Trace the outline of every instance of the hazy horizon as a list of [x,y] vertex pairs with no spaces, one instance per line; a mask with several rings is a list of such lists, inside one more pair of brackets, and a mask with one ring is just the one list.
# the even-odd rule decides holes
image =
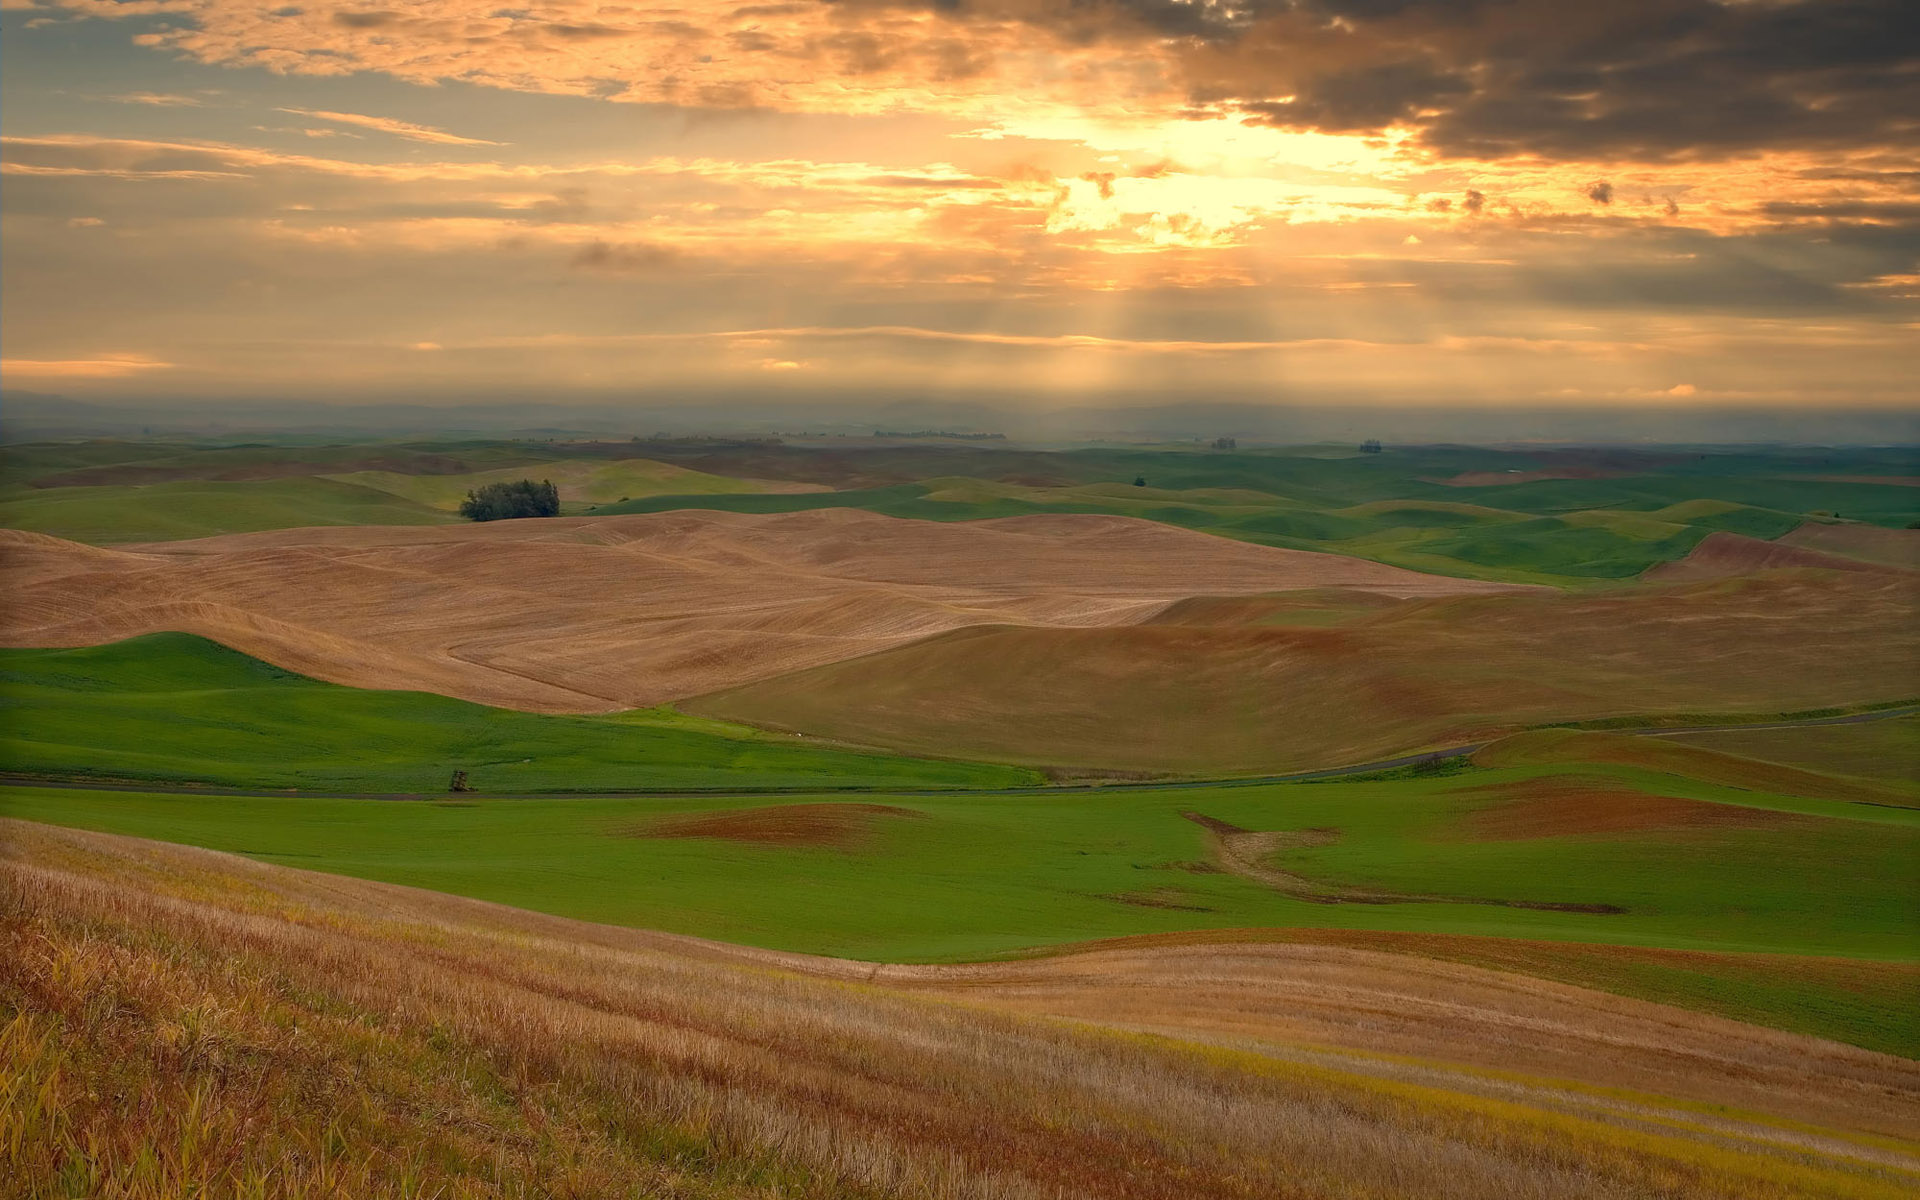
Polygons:
[[58,395],[0,393],[0,442],[81,437],[155,437],[557,435],[618,438],[691,435],[873,438],[878,432],[998,434],[1016,443],[1174,442],[1236,436],[1250,447],[1354,443],[1371,438],[1399,445],[1566,446],[1920,446],[1920,419],[1907,413],[1562,409],[1547,411],[1492,407],[1353,408],[1219,403],[1117,407],[1094,403],[1037,409],[1011,404],[895,401],[864,404],[726,402],[684,406],[554,401],[431,404],[274,401],[83,403]]

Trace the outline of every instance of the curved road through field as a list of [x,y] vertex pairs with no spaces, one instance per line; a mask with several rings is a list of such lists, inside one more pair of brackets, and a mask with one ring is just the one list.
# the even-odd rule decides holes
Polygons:
[[[529,793],[474,792],[473,799],[538,799],[568,797],[671,797],[752,795],[803,795],[881,793],[892,795],[1009,795],[1103,790],[1144,791],[1175,791],[1256,786],[1330,779],[1381,772],[1470,755],[1500,739],[1485,740],[1344,766],[1272,775],[1188,780],[1061,784],[992,789],[865,787],[861,786],[813,787],[599,789]],[[356,799],[410,801],[446,798],[447,792],[323,792],[294,789],[251,789],[154,782],[51,779],[0,771],[0,786],[12,786],[133,793],[164,793],[271,798]],[[1766,722],[1743,722],[1676,727],[1608,728],[1600,731],[1638,736],[1663,737],[1720,732],[1780,730],[1866,723],[1920,714],[1920,703],[1833,716]],[[1534,727],[1579,729],[1578,725]]]

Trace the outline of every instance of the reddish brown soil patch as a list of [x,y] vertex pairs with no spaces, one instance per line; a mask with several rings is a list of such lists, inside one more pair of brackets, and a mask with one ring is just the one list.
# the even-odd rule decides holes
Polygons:
[[1725,578],[1769,570],[1808,568],[1860,572],[1880,571],[1886,568],[1819,550],[1757,539],[1725,531],[1716,531],[1705,538],[1684,558],[1655,566],[1644,573],[1643,578],[1665,581]]
[[885,817],[923,818],[925,814],[912,809],[880,804],[851,802],[783,805],[672,817],[630,829],[632,835],[660,838],[708,838],[767,845],[828,847],[843,850],[857,848],[870,838],[878,822]]
[[1479,841],[1526,840],[1549,837],[1695,829],[1774,828],[1810,823],[1801,815],[1638,792],[1608,780],[1563,776],[1460,789],[1457,794],[1494,799],[1498,802],[1465,815],[1460,832],[1469,839]]
[[1920,529],[1897,529],[1866,525],[1828,524],[1809,522],[1779,538],[1776,544],[1796,546],[1876,563],[1920,569]]

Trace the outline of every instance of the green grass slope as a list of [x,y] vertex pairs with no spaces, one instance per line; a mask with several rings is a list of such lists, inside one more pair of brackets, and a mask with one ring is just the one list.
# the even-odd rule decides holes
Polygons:
[[[1708,782],[1601,764],[1573,768],[1502,768],[1410,779],[1187,790],[863,797],[918,816],[875,818],[863,839],[837,843],[732,837],[728,830],[778,827],[768,815],[789,804],[832,804],[832,797],[578,798],[409,802],[100,793],[15,787],[0,790],[0,814],[201,845],[272,861],[467,895],[557,914],[765,946],[886,960],[968,960],[1099,938],[1237,928],[1359,930],[1415,936],[1462,935],[1737,954],[1760,953],[1909,962],[1920,956],[1911,867],[1920,846],[1916,813],[1734,791]],[[1772,1014],[1773,1021],[1908,1053],[1920,1052],[1914,1013],[1888,994],[1887,971],[1867,971],[1868,984],[1837,968],[1799,980],[1764,970],[1722,980],[1722,1000]],[[1476,834],[1478,814],[1510,803],[1513,791],[1572,785],[1623,796],[1633,820],[1605,830],[1520,837]],[[1276,836],[1263,863],[1326,888],[1380,888],[1420,898],[1396,903],[1317,903],[1222,868],[1205,829],[1188,815]],[[1650,966],[1637,986],[1715,990],[1713,967],[1680,965],[1665,979]],[[670,818],[678,836],[648,836]]]
[[1662,737],[1645,737],[1601,731],[1546,729],[1515,734],[1485,747],[1472,756],[1482,766],[1532,766],[1575,763],[1607,763],[1693,777],[1733,788],[1854,803],[1899,805],[1920,808],[1920,782],[1908,780],[1905,787],[1846,777],[1828,770],[1811,770],[1768,759],[1709,749]]
[[67,487],[16,491],[0,500],[0,525],[95,544],[108,544],[176,540],[271,529],[333,525],[424,525],[458,520],[452,515],[383,491],[323,478],[301,477],[250,481],[184,480],[143,485]]
[[590,717],[559,717],[500,710],[429,694],[352,689],[301,677],[188,634],[158,634],[105,646],[81,649],[0,650],[0,770],[57,777],[90,777],[335,791],[444,791],[454,768],[469,770],[475,784],[499,791],[788,786],[953,787],[1017,785],[1036,781],[1031,772],[988,765],[854,752],[659,710]]
[[1732,731],[1677,736],[1668,740],[1715,751],[1771,761],[1803,768],[1889,782],[1908,787],[1920,786],[1920,715],[1853,725],[1818,726],[1792,730]]

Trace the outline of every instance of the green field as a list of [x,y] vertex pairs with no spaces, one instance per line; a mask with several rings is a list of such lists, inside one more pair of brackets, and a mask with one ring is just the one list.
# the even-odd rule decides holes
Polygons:
[[176,540],[301,526],[352,525],[419,525],[452,522],[459,518],[383,491],[323,478],[305,477],[254,481],[170,481],[141,486],[68,487],[17,492],[0,499],[0,525],[101,545]]
[[[833,802],[831,797],[465,799],[400,801],[133,794],[13,787],[1,792],[4,815],[213,847],[270,861],[462,894],[557,914],[780,948],[892,961],[979,959],[1094,938],[1230,928],[1332,928],[1897,961],[1920,959],[1912,865],[1920,851],[1920,812],[1743,791],[1637,769],[1585,764],[1550,768],[1471,769],[1423,778],[1182,790],[859,797],[908,811],[853,819],[857,839],[843,846],[745,841],[729,836],[649,837],[661,819],[715,811],[780,829],[777,806]],[[1498,788],[1556,786],[1568,782],[1641,796],[1706,801],[1715,822],[1521,838],[1477,836],[1474,814],[1502,802]],[[1709,1001],[1786,1008],[1769,1018],[1920,1052],[1913,1022],[1837,984],[1772,980],[1746,1000],[1733,982],[1716,990],[1707,968]],[[1322,888],[1384,889],[1425,899],[1395,903],[1313,903],[1216,867],[1203,829],[1186,812],[1254,831],[1319,831],[1266,861]],[[1616,913],[1510,906],[1515,903],[1620,908]]]
[[[445,519],[470,487],[496,479],[551,478],[560,486],[566,513],[604,515],[705,507],[752,513],[851,506],[918,520],[971,520],[1039,513],[1108,513],[1155,520],[1261,544],[1345,554],[1443,574],[1571,588],[1604,586],[1680,557],[1715,530],[1772,539],[1809,520],[1844,520],[1900,528],[1920,517],[1920,492],[1870,480],[1908,472],[1902,451],[1861,449],[1802,452],[1590,452],[1560,468],[1588,478],[1527,478],[1564,461],[1551,453],[1462,447],[1395,447],[1378,456],[1319,446],[1219,452],[1192,447],[1023,450],[974,446],[864,444],[849,438],[828,447],[765,442],[468,440],[320,445],[203,446],[102,442],[13,446],[0,473],[0,523],[96,543],[186,538],[223,532],[344,523],[429,523]],[[772,480],[829,490],[764,495]]]
[[958,787],[1023,785],[1038,781],[1033,772],[1007,767],[856,752],[658,709],[582,717],[539,715],[492,708],[430,694],[353,689],[308,679],[188,634],[157,634],[99,648],[0,651],[0,769],[31,774],[333,791],[440,792],[455,768],[468,770],[475,784],[496,791],[584,791],[596,789],[806,787]]
[[[939,473],[895,483],[798,496],[653,496],[601,507],[602,514],[697,507],[761,513],[846,505],[918,520],[976,520],[1040,513],[1107,513],[1155,520],[1260,544],[1353,555],[1420,570],[1507,582],[1589,587],[1638,575],[1652,566],[1682,557],[1711,532],[1728,531],[1759,538],[1776,538],[1808,520],[1845,519],[1897,527],[1920,515],[1913,490],[1889,484],[1821,482],[1792,477],[1793,463],[1761,454],[1670,457],[1617,477],[1458,487],[1439,482],[1469,472],[1499,474],[1536,465],[1522,453],[1460,448],[1410,448],[1376,456],[1320,457],[1280,451],[1239,452],[1087,450],[996,460],[988,453],[901,454],[893,464],[902,473],[960,467],[985,472],[1001,465],[1017,473],[1008,478]],[[1876,452],[1860,451],[1858,471],[1885,469]],[[778,471],[780,463],[759,461],[757,470]],[[873,474],[886,456],[874,451]]]

